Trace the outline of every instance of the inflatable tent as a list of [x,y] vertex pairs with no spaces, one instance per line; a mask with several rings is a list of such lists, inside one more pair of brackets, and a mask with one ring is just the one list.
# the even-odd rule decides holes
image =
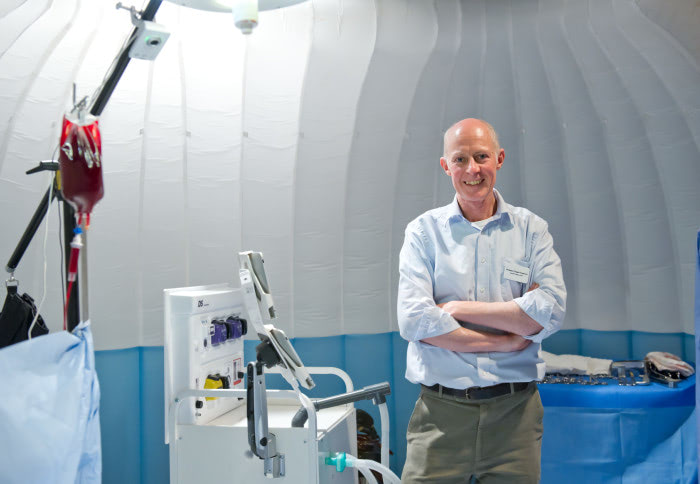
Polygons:
[[[444,129],[463,117],[482,117],[495,125],[507,156],[496,185],[509,203],[527,207],[548,221],[564,270],[569,302],[564,329],[543,344],[547,351],[617,359],[643,358],[647,351],[664,349],[694,363],[694,300],[700,197],[700,11],[695,1],[625,0],[576,1],[554,0],[315,0],[260,14],[259,25],[249,37],[234,28],[232,15],[194,10],[164,1],[155,19],[172,33],[155,62],[132,60],[101,117],[105,197],[95,209],[89,235],[90,311],[100,383],[104,482],[167,482],[167,450],[162,441],[163,288],[237,281],[236,253],[245,249],[264,252],[280,318],[276,324],[290,336],[307,364],[341,366],[361,384],[388,379],[392,384],[394,467],[400,471],[405,453],[405,427],[417,390],[403,378],[406,345],[396,331],[397,262],[405,225],[423,211],[450,202],[454,189],[439,167]],[[79,97],[93,94],[131,28],[128,12],[107,1],[67,0],[7,0],[0,7],[0,204],[3,226],[0,248],[8,257],[49,182],[46,174],[24,174],[56,151],[62,115],[70,108],[73,82]],[[45,256],[38,236],[15,273],[23,290],[40,299],[45,259],[49,276],[42,313],[52,332],[61,329],[60,248],[52,242]],[[59,218],[49,216],[49,241],[58,239]]]

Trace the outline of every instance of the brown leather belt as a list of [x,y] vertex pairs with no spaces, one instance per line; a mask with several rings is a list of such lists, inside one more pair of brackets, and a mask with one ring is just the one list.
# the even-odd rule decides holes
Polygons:
[[516,383],[503,383],[491,386],[483,387],[472,387],[465,389],[454,389],[436,384],[432,386],[428,386],[422,385],[422,387],[442,395],[447,395],[474,400],[489,399],[525,390],[529,387],[530,382],[518,382]]

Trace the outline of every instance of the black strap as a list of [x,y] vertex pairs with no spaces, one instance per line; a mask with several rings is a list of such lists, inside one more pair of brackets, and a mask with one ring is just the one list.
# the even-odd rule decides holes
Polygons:
[[[17,292],[17,285],[7,285],[7,295],[0,316],[0,348],[2,348],[28,339],[28,332],[37,311],[33,298],[25,293],[20,296]],[[49,332],[40,314],[32,330],[32,337],[43,335]]]

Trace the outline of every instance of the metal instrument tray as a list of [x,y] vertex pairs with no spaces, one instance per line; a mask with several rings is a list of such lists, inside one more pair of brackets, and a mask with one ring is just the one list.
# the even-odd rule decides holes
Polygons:
[[618,384],[623,386],[646,385],[650,384],[649,374],[644,361],[642,360],[626,360],[622,361],[615,361],[610,366],[612,377],[617,378]]

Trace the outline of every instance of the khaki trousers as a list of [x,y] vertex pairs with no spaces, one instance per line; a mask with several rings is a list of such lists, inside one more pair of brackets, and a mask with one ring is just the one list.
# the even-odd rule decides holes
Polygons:
[[485,400],[472,400],[446,395],[439,396],[437,392],[423,388],[419,397],[408,425],[407,436],[407,457],[402,476],[402,483],[477,483],[481,484],[512,483],[539,483],[543,409],[536,384],[532,382],[526,390]]

